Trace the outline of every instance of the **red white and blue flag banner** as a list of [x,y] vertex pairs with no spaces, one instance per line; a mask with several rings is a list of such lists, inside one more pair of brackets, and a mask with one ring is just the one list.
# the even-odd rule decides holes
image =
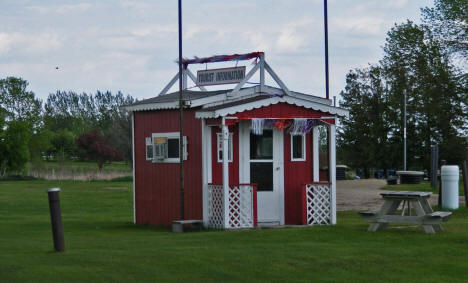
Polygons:
[[221,55],[217,55],[210,57],[200,58],[196,57],[193,59],[183,59],[182,62],[185,67],[190,64],[196,64],[213,63],[218,62],[237,61],[255,59],[261,58],[259,57],[265,53],[263,52],[250,52],[252,53],[243,54]]

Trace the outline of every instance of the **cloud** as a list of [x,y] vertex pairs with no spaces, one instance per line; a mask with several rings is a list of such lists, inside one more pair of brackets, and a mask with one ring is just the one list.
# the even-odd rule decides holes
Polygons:
[[59,49],[62,45],[62,43],[58,36],[54,34],[45,32],[47,33],[30,34],[22,33],[0,33],[0,54],[6,54],[13,51],[34,54],[45,53]]
[[5,33],[0,33],[0,55],[8,53],[10,50],[14,41],[13,37],[11,34]]
[[293,52],[298,50],[307,44],[309,35],[311,28],[314,24],[314,21],[310,19],[303,19],[296,21],[285,24],[280,29],[279,35],[276,38],[276,48],[281,52]]
[[387,28],[387,22],[383,19],[379,17],[362,17],[355,16],[353,17],[348,17],[332,18],[330,21],[330,27],[337,31],[344,33],[350,33],[354,35],[379,35],[384,34]]
[[408,4],[408,0],[388,0],[386,1],[385,2],[385,6],[391,8],[395,8],[400,9],[404,7]]
[[54,13],[62,14],[86,12],[86,11],[93,6],[89,3],[77,3],[79,4],[74,4],[55,6],[28,6],[27,9],[41,14]]

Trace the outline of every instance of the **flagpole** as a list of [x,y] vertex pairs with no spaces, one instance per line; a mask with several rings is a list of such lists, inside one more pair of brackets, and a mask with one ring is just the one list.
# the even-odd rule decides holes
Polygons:
[[327,4],[327,0],[324,0],[324,15],[325,43],[325,70],[326,90],[326,99],[329,99],[330,95],[329,94],[329,73],[328,44],[328,17]]
[[183,87],[183,79],[182,72],[183,74],[182,57],[182,5],[181,0],[178,0],[178,33],[179,61],[178,59],[179,67],[179,102],[179,147],[180,169],[180,220],[184,220],[184,175],[183,156],[184,158],[183,149],[183,101],[182,97]]
[[[330,97],[329,90],[329,72],[328,39],[328,15],[327,0],[324,0],[324,26],[325,48],[325,83],[326,97],[327,101]],[[328,170],[329,174],[328,175],[328,179],[331,183],[332,182],[331,177],[332,173],[331,175],[332,170],[331,166],[333,162],[331,162],[330,145],[331,128],[329,127],[328,126],[327,135],[327,145],[328,149],[327,150]]]

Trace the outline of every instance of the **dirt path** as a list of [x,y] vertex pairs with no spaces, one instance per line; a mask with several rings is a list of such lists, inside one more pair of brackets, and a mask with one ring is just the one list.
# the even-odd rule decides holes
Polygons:
[[[337,181],[337,211],[343,211],[352,210],[357,211],[361,211],[380,208],[383,202],[383,200],[380,194],[385,191],[380,189],[386,185],[386,180],[372,179],[365,179],[363,180],[353,180]],[[430,199],[431,205],[436,205],[438,196],[439,195],[433,194]]]

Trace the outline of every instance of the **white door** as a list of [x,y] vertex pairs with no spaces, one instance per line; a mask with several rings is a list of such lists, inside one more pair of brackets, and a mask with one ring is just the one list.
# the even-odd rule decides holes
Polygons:
[[250,133],[250,125],[245,124],[243,130],[241,126],[239,131],[244,133],[239,136],[244,141],[240,143],[240,155],[244,155],[240,163],[240,173],[241,183],[245,182],[258,184],[257,195],[258,225],[284,225],[284,200],[283,177],[283,131],[274,130],[264,130],[262,135],[254,135]]

